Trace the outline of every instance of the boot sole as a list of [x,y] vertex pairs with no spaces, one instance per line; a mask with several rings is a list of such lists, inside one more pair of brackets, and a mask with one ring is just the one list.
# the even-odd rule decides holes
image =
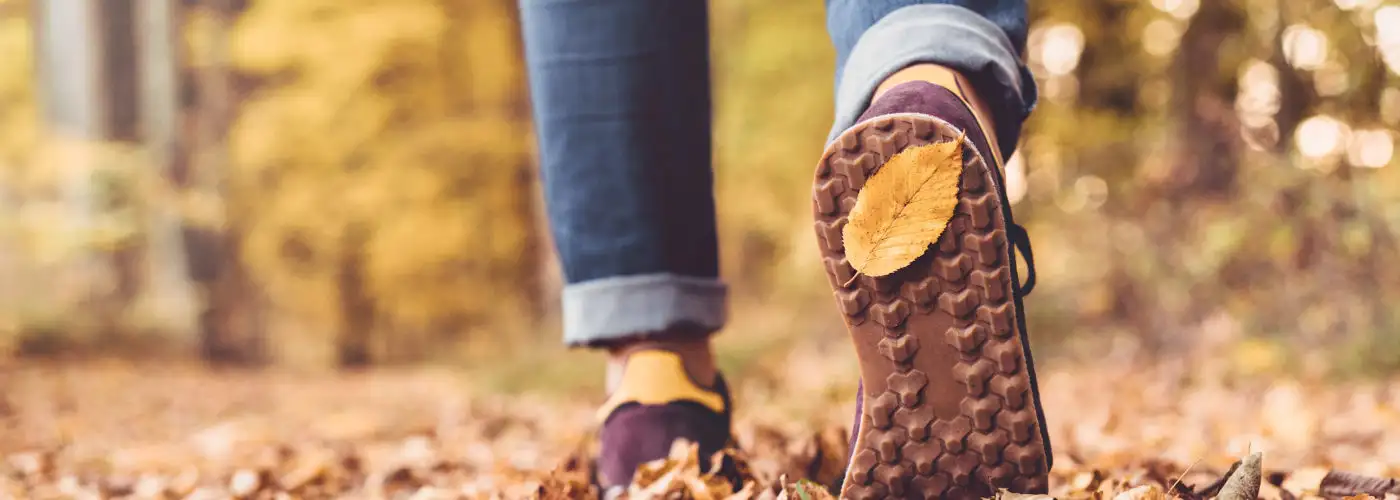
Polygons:
[[817,239],[834,293],[857,351],[865,394],[852,457],[841,491],[842,499],[923,498],[976,499],[991,497],[999,487],[1026,494],[1046,491],[1049,460],[1016,300],[1013,296],[1014,263],[1011,259],[997,176],[971,141],[964,139],[964,166],[955,214],[936,243],[909,266],[885,277],[858,277],[845,258],[842,230],[864,182],[895,154],[909,147],[958,140],[963,131],[936,117],[913,113],[884,115],[853,126],[827,147],[816,170],[813,205]]

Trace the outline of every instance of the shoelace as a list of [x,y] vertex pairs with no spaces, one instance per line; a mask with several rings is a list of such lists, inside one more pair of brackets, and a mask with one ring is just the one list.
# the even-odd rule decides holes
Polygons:
[[1031,246],[1027,232],[1023,227],[1012,222],[1008,227],[1008,236],[1014,251],[1010,252],[1013,266],[1015,258],[1015,253],[1019,252],[1025,261],[1027,270],[1027,276],[1024,282],[1015,284],[1016,288],[1014,292],[1019,297],[1024,297],[1030,294],[1036,283],[1036,276]]

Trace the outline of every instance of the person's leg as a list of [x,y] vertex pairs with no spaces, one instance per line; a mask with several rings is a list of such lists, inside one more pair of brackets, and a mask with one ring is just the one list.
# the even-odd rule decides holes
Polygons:
[[1000,144],[1000,154],[1005,158],[1015,148],[1023,121],[1038,100],[1034,79],[1021,60],[1026,43],[1028,26],[1026,0],[826,0],[828,30],[837,54],[836,89],[836,117],[828,139],[833,140],[856,120],[868,107],[878,88],[888,80],[898,81],[911,75],[898,73],[920,66],[937,66],[957,72],[984,101],[989,119],[995,122],[994,140]]
[[[1014,150],[1023,120],[1035,102],[1034,82],[1020,60],[1026,35],[1025,0],[827,0],[828,27],[838,54],[836,120],[816,175],[813,204],[818,240],[834,293],[854,340],[862,374],[851,453],[842,498],[985,498],[1001,488],[1034,493],[1045,489],[1051,454],[1039,403],[1021,299],[1035,284],[1027,237],[1012,218],[1001,171],[1002,159]],[[871,221],[851,222],[860,192],[896,154],[913,160],[916,173],[940,170],[938,144],[955,143],[961,152],[956,205],[934,242],[907,266],[881,277],[860,276],[852,265],[875,252],[849,257],[846,238],[853,226],[866,227]],[[1024,283],[1017,277],[1016,254],[1024,258],[1031,273]],[[883,227],[884,231],[908,237],[907,227]]]
[[[661,458],[675,436],[701,441],[702,448],[712,451],[727,436],[728,410],[707,338],[726,322],[726,288],[719,279],[711,164],[711,120],[706,3],[702,0],[521,0],[521,16],[548,218],[567,282],[563,294],[564,338],[569,345],[606,349],[611,355],[607,384],[612,395],[604,411],[602,471],[605,483],[627,482],[639,461]],[[665,406],[666,398],[701,400],[700,410]]]
[[564,293],[565,342],[582,346],[607,346],[672,329],[703,338],[724,324],[726,287],[719,281],[711,168],[710,97],[706,9],[704,1],[584,0],[522,0],[521,13],[547,212],[567,283]]

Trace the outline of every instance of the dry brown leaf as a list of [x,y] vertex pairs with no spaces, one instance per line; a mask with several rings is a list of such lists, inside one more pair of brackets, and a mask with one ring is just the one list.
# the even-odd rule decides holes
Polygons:
[[[632,484],[633,488],[647,489],[655,483],[660,482],[677,469],[682,466],[679,459],[667,457],[667,458],[649,462],[639,466],[634,476]],[[674,446],[672,455],[674,455]]]
[[460,497],[454,492],[446,488],[424,487],[413,493],[408,500],[455,500]]
[[1166,500],[1166,495],[1160,486],[1153,484],[1138,486],[1123,492],[1115,496],[1113,500]]
[[634,498],[671,498],[677,495],[682,495],[687,489],[685,483],[679,476],[677,470],[673,470],[668,473],[646,487],[642,488],[638,488],[634,485],[633,489],[628,496]]
[[307,486],[324,482],[333,474],[335,455],[325,452],[307,454],[299,459],[295,465],[279,478],[277,482],[281,488],[290,491],[295,491]]
[[813,433],[810,438],[791,441],[785,452],[794,459],[792,466],[794,471],[817,483],[829,486],[837,484],[844,476],[849,445],[848,432],[842,427],[827,427],[818,432]]
[[1261,463],[1262,453],[1256,452],[1249,455],[1242,460],[1238,468],[1231,474],[1217,497],[1220,500],[1257,500],[1259,493],[1262,475]]
[[184,497],[187,500],[224,500],[229,496],[212,487],[202,487],[192,491],[191,493]]
[[1001,489],[996,493],[995,500],[1057,500],[1053,497],[1048,495],[1038,494],[1024,494],[1011,492],[1005,489]]
[[824,486],[814,482],[805,480],[789,484],[784,482],[784,491],[788,500],[821,500],[834,499],[833,495]]
[[732,490],[729,484],[725,481],[715,481],[713,477],[708,478],[698,477],[685,477],[683,479],[691,499],[697,500],[718,500],[726,498],[732,494]]
[[1261,483],[1261,485],[1258,497],[1261,500],[1288,500],[1292,498],[1280,488],[1266,481]]
[[268,472],[264,470],[243,469],[234,473],[230,480],[229,489],[234,495],[241,496],[250,496],[259,491],[268,483]]
[[1288,475],[1281,485],[1283,489],[1297,496],[1312,494],[1316,494],[1320,491],[1322,482],[1329,475],[1329,469],[1318,467],[1310,467],[1295,470]]
[[584,473],[577,471],[562,471],[556,470],[543,480],[537,492],[537,498],[544,500],[596,499],[599,495],[596,489],[590,483],[588,476]]
[[1210,498],[1215,496],[1239,467],[1241,462],[1236,460],[1226,471],[1223,475],[1209,483],[1194,490],[1194,494],[1199,497],[1206,498]]
[[629,497],[634,498],[671,498],[675,495],[696,500],[720,500],[731,498],[734,494],[732,484],[714,471],[707,472],[701,471],[698,453],[698,444],[678,439],[673,445],[667,458],[651,462],[640,466],[629,489]]
[[1094,493],[1096,498],[1114,498],[1120,493],[1126,490],[1126,485],[1123,480],[1116,478],[1101,481]]
[[[786,474],[780,474],[773,487],[777,490],[773,497],[776,500],[788,500],[792,497],[788,494],[790,489],[788,486],[790,483]],[[767,492],[772,492],[775,490],[771,489]],[[759,498],[766,498],[766,496],[762,496]]]
[[752,481],[747,481],[740,490],[723,500],[751,500],[755,498],[755,492],[758,488],[757,484]]
[[369,479],[369,484],[372,490],[391,497],[399,493],[414,491],[423,485],[423,480],[414,470],[400,466],[390,470],[386,473],[377,474]]
[[[454,385],[370,405],[346,381],[287,382],[289,404],[247,407],[247,402],[267,397],[267,385],[246,377],[199,375],[184,386],[171,386],[170,376],[141,382],[127,380],[113,376],[73,378],[93,386],[75,395],[79,442],[46,442],[53,389],[5,392],[28,418],[0,422],[0,498],[236,498],[235,493],[252,493],[250,499],[376,498],[597,499],[601,493],[594,486],[596,443],[588,445],[591,405],[547,401],[522,404],[478,395],[455,431],[424,433],[424,420],[412,415],[461,389]],[[1149,483],[1185,500],[1212,498],[1233,474],[1221,468],[1189,466],[1180,458],[1230,444],[1174,431],[1181,428],[1205,427],[1224,436],[1269,440],[1246,432],[1258,424],[1231,420],[1250,407],[1232,398],[1246,390],[1169,384],[1157,388],[1152,380],[1176,377],[1177,371],[1141,375],[1092,368],[1050,386],[1050,402],[1077,423],[1061,431],[1066,437],[1047,495],[997,495],[1012,500],[1109,500],[1155,493]],[[695,457],[684,447],[637,478],[681,499],[750,500],[801,499],[794,481],[822,481],[819,462],[845,457],[842,427],[849,423],[847,410],[839,408],[814,421],[831,430],[815,438],[817,429],[741,419],[735,423],[736,442],[744,446],[721,453],[723,474],[715,474],[715,457]],[[1359,496],[1400,500],[1400,494],[1370,492],[1388,487],[1398,457],[1389,434],[1378,439],[1340,438],[1322,442],[1316,449],[1273,451],[1272,463],[1301,463],[1335,454],[1326,468],[1289,468],[1284,472],[1265,471],[1257,497],[1262,500],[1334,499]],[[336,419],[352,410],[384,423],[383,432],[341,442],[296,436],[321,417]],[[287,422],[264,445],[230,426],[212,433],[227,459],[205,460],[206,447],[190,446],[189,435],[214,423],[233,421]],[[765,421],[787,418],[793,399],[826,396],[777,385],[785,394],[763,394],[749,402]],[[1304,399],[1328,402],[1315,407],[1329,416],[1357,393],[1350,388],[1316,387]],[[1400,414],[1380,413],[1347,417],[1371,426],[1397,425]],[[1179,400],[1203,414],[1163,417],[1160,402]],[[1119,408],[1103,415],[1079,394],[1087,388],[1106,391],[1102,408]],[[167,408],[172,395],[211,406]],[[421,379],[402,379],[412,390],[382,391],[388,395],[419,391]],[[1334,497],[1333,483],[1365,486]],[[1125,377],[1139,377],[1131,389],[1113,389]],[[1365,476],[1328,471],[1333,467],[1367,472]],[[0,391],[15,378],[0,373]],[[57,377],[35,377],[31,383],[52,383]],[[1170,488],[1180,476],[1191,488]],[[810,488],[801,490],[810,498],[826,498]],[[739,477],[732,488],[717,479]],[[1273,484],[1305,490],[1296,495]],[[655,498],[659,495],[637,494],[620,498]],[[1336,426],[1351,433],[1351,420]],[[108,445],[114,453],[91,453]],[[25,441],[26,432],[45,440]],[[1154,437],[1138,441],[1138,432]],[[149,428],[129,422],[156,423]]]
[[745,484],[754,482],[756,478],[750,465],[747,454],[735,448],[725,448],[711,457],[711,464],[710,473],[725,477],[739,484]]
[[1318,492],[1322,496],[1331,498],[1361,495],[1367,495],[1380,497],[1400,489],[1400,482],[1395,479],[1372,477],[1358,474],[1339,471],[1331,471],[1321,480]]
[[892,157],[868,180],[860,191],[843,230],[843,239],[849,264],[861,274],[878,277],[890,274],[912,263],[941,235],[956,208],[958,187],[962,171],[962,147],[960,138],[956,141],[908,148]]
[[825,485],[835,485],[844,478],[850,443],[849,435],[844,427],[829,427],[818,433],[816,438],[819,459],[815,463],[811,478],[818,483]]
[[1069,487],[1074,491],[1091,491],[1095,489],[1103,477],[1100,471],[1096,469],[1094,470],[1084,471],[1074,474],[1069,482]]

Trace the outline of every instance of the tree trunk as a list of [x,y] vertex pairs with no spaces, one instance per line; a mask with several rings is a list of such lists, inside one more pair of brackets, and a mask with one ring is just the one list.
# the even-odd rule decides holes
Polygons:
[[1285,154],[1290,150],[1297,127],[1303,118],[1311,109],[1315,94],[1309,83],[1287,61],[1284,50],[1283,32],[1292,21],[1291,10],[1288,5],[1289,0],[1277,0],[1278,18],[1271,43],[1272,51],[1270,61],[1278,76],[1279,100],[1279,110],[1274,119],[1279,130],[1278,140],[1274,147],[1274,153]]
[[[181,141],[182,84],[182,10],[180,0],[138,0],[138,23],[140,36],[141,114],[146,149],[159,175],[173,186],[181,185],[175,178],[175,172],[187,170],[189,156],[184,149],[188,141]],[[173,207],[156,205],[150,206],[147,216],[146,259],[147,298],[153,313],[162,323],[162,327],[175,331],[188,332],[192,330],[193,291],[185,274],[187,260],[181,240],[179,215]]]
[[224,222],[221,227],[208,227],[187,223],[183,229],[192,278],[201,292],[203,302],[199,320],[201,352],[206,361],[216,364],[252,365],[265,361],[263,311],[261,296],[253,285],[241,259],[243,219],[236,200],[226,187],[228,160],[226,137],[233,117],[235,96],[231,89],[232,75],[228,61],[228,29],[239,11],[231,0],[208,0],[199,4],[210,11],[215,21],[208,40],[208,67],[193,69],[196,98],[194,147],[199,160],[183,177],[183,187],[219,197],[224,205]]
[[[70,241],[87,244],[101,215],[116,213],[138,204],[131,196],[131,179],[107,179],[97,174],[105,159],[96,147],[104,141],[139,141],[139,101],[136,71],[137,55],[133,24],[135,19],[131,0],[53,0],[37,3],[35,29],[36,62],[43,93],[43,115],[56,140],[53,145],[62,158],[53,167],[60,172],[59,196],[69,212],[64,226],[52,230],[69,233]],[[126,314],[144,288],[145,280],[139,266],[145,259],[145,243],[135,238],[118,242],[114,250],[79,249],[75,258],[63,264],[57,286],[82,290],[77,305],[97,320],[98,334],[108,341],[112,335],[127,328]],[[116,285],[109,289],[97,285],[107,277]]]
[[135,143],[141,139],[140,112],[140,83],[136,15],[135,0],[100,0],[97,10],[100,17],[98,41],[101,45],[104,104],[103,139]]
[[365,247],[368,237],[363,226],[353,223],[342,236],[337,278],[337,285],[341,315],[341,331],[337,342],[338,364],[341,368],[350,369],[366,367],[372,363],[371,340],[376,317],[375,305],[366,288],[364,272],[365,260]]
[[[1241,138],[1233,104],[1237,83],[1236,69],[1239,65],[1226,51],[1232,48],[1231,42],[1238,42],[1245,27],[1245,17],[1230,0],[1203,1],[1183,34],[1172,64],[1172,80],[1171,117],[1177,129],[1171,180],[1166,195],[1178,201],[1197,196],[1222,197],[1233,192],[1240,154]],[[1220,67],[1229,67],[1231,71],[1219,71]],[[1229,58],[1222,65],[1222,57]]]
[[[104,106],[101,140],[130,143],[140,142],[139,108],[140,104],[137,43],[135,29],[136,12],[132,0],[103,0],[99,5],[98,41],[102,53],[100,69],[103,83],[101,102]],[[102,331],[111,339],[115,334],[124,333],[133,326],[127,320],[128,314],[145,290],[147,280],[141,264],[146,260],[146,243],[139,236],[124,240],[103,253],[115,285],[110,291],[97,298],[95,311],[104,326]],[[109,185],[115,187],[99,190],[96,211],[103,214],[113,214],[138,208],[140,201],[134,198],[134,183],[129,179],[112,179]],[[135,234],[144,235],[146,229],[142,223]]]
[[96,41],[98,34],[99,3],[95,0],[49,0],[36,3],[34,28],[37,72],[40,82],[43,116],[48,126],[61,136],[91,140],[101,136],[103,117],[100,92],[102,85],[100,74],[101,44]]

